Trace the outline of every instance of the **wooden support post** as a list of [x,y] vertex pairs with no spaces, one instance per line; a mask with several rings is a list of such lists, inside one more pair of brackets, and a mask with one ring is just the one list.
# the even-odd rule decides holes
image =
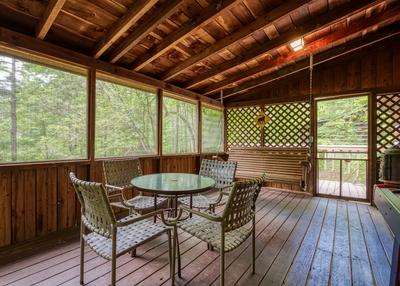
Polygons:
[[201,101],[198,101],[198,153],[201,154],[202,152],[202,105]]
[[368,200],[371,204],[373,200],[373,186],[377,181],[376,171],[377,161],[377,131],[376,127],[377,121],[377,99],[375,93],[369,93],[368,106],[368,151],[367,182],[367,202]]
[[157,108],[158,112],[157,131],[158,131],[157,138],[157,147],[159,158],[157,162],[157,172],[161,172],[161,163],[163,151],[162,148],[162,139],[163,111],[163,90],[161,89],[157,89]]
[[95,170],[94,166],[95,152],[95,122],[96,90],[96,69],[93,67],[89,68],[88,81],[88,126],[87,133],[88,131],[87,150],[88,158],[90,162],[89,169],[89,178],[92,182],[95,178]]

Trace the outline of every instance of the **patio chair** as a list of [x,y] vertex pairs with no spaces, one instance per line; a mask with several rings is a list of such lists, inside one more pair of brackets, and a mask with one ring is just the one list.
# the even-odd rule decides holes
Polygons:
[[144,196],[141,191],[138,195],[130,199],[126,199],[124,192],[128,190],[132,190],[133,188],[130,182],[133,178],[143,175],[139,159],[128,159],[126,160],[107,160],[103,161],[103,168],[106,186],[110,199],[117,199],[117,201],[112,201],[111,205],[118,208],[129,209],[131,213],[137,213],[142,214],[151,211],[156,210],[166,204],[166,198],[162,198],[155,196]]
[[207,176],[212,178],[216,181],[216,185],[212,191],[218,191],[217,196],[209,198],[209,197],[200,194],[192,196],[186,196],[178,199],[180,203],[197,209],[208,209],[214,212],[216,206],[226,203],[227,198],[232,188],[233,181],[235,176],[236,166],[236,161],[226,161],[203,159],[200,168],[199,175]]
[[[102,257],[111,261],[111,285],[116,285],[116,258],[159,236],[167,233],[169,245],[169,255],[171,282],[174,286],[175,260],[176,226],[165,221],[163,209],[140,216],[136,214],[129,215],[120,220],[116,220],[107,196],[107,192],[101,183],[83,181],[79,179],[71,172],[70,177],[81,206],[80,254],[80,284],[84,285],[84,246],[85,242],[92,250]],[[147,219],[156,215],[160,215],[165,225],[155,224]],[[90,232],[85,234],[87,228]]]
[[253,275],[255,272],[255,204],[263,183],[266,178],[265,174],[257,179],[242,181],[234,183],[233,187],[221,216],[212,213],[194,210],[184,205],[181,206],[184,212],[195,215],[178,223],[178,227],[203,241],[220,251],[220,286],[224,285],[225,253],[230,251],[240,246],[251,234],[252,238],[252,267]]

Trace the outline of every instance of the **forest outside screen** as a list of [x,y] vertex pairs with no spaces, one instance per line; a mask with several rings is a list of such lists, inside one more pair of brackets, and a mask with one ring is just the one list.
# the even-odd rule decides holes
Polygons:
[[0,163],[24,162],[75,159],[87,159],[87,76],[54,68],[5,55],[0,55]]

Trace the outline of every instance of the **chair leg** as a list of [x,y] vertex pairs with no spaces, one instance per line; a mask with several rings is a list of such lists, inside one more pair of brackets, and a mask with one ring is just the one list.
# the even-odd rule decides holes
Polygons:
[[174,231],[175,243],[177,250],[177,255],[178,271],[178,277],[181,278],[181,261],[180,252],[179,239],[177,229],[175,226]]
[[116,238],[116,231],[114,231],[112,238],[112,252],[111,265],[112,269],[111,274],[111,286],[115,286],[116,284]]
[[255,227],[253,224],[252,235],[252,274],[255,274]]
[[83,285],[84,283],[84,242],[85,244],[83,237],[84,231],[84,227],[83,222],[81,222],[80,237],[80,284]]
[[176,239],[177,239],[175,235],[175,231],[172,233],[170,230],[168,233],[169,238],[170,258],[170,269],[171,285],[174,286],[175,282],[175,265],[176,251],[175,247],[176,243]]
[[224,281],[225,263],[225,234],[223,230],[223,227],[221,227],[221,238],[220,255],[220,286],[224,286]]
[[[157,211],[157,195],[154,195],[154,211]],[[155,214],[154,218],[154,222],[155,224],[157,220],[157,216]]]
[[137,255],[136,248],[132,250],[131,253],[131,257],[136,257]]
[[220,254],[220,286],[224,286],[224,279],[225,265],[225,261],[224,248],[221,247]]

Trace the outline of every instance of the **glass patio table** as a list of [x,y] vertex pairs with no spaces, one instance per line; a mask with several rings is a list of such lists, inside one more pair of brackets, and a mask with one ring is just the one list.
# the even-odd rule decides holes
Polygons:
[[132,186],[140,191],[149,192],[157,196],[159,195],[166,196],[170,199],[171,207],[174,208],[176,215],[178,201],[177,200],[179,196],[183,196],[197,194],[212,189],[216,183],[214,179],[208,177],[195,174],[181,173],[159,173],[155,174],[152,174],[140,176],[133,179],[131,181]]

